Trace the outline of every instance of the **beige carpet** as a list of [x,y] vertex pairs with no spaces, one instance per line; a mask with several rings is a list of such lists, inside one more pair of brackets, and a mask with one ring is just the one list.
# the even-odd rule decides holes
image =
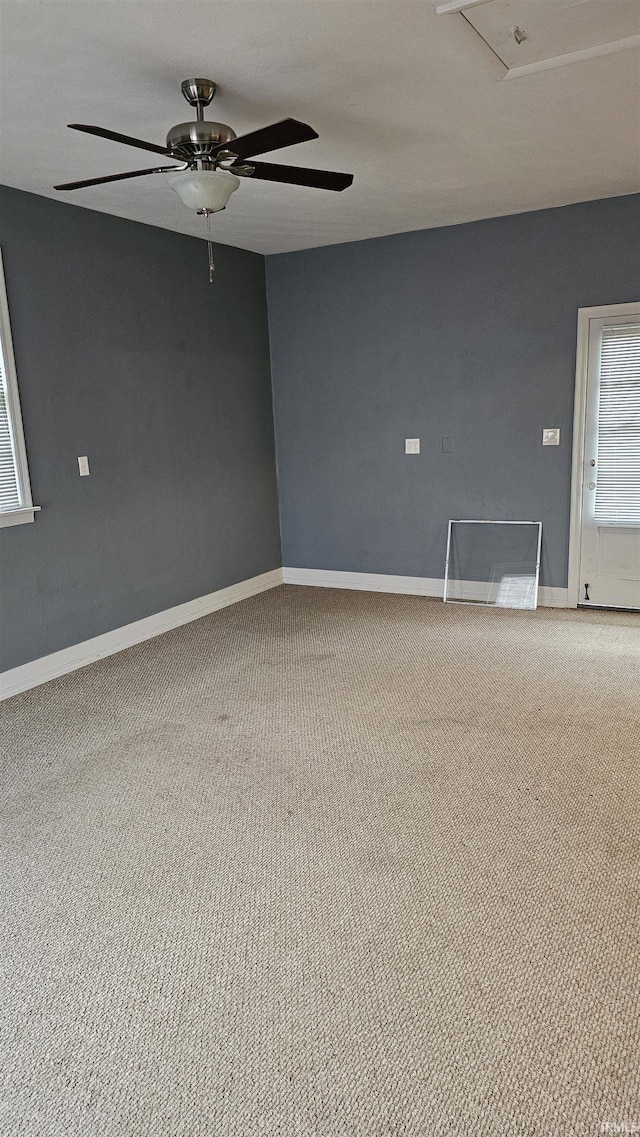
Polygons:
[[424,599],[288,587],[264,594],[12,700],[2,710],[4,738],[1,948],[7,983],[1,1007],[4,1042],[1,1132],[12,1137],[399,1137],[597,1134],[603,1121],[640,1125],[639,932],[640,619],[632,615],[550,611],[518,613],[450,606]]

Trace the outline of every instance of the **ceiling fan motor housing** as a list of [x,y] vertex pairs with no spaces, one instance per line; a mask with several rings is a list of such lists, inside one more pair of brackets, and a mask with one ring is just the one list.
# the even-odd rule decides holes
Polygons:
[[236,138],[236,132],[228,125],[212,121],[200,120],[200,121],[180,123],[170,129],[167,135],[166,144],[168,149],[187,160],[191,160],[209,157],[220,144],[225,144]]

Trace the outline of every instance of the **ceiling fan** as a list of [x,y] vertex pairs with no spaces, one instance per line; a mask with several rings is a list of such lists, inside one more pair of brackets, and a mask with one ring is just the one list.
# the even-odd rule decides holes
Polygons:
[[207,218],[210,277],[212,281],[214,268],[209,221],[210,214],[224,209],[231,195],[239,186],[242,177],[342,192],[352,184],[354,175],[255,161],[254,156],[317,138],[318,134],[309,126],[291,118],[238,137],[229,125],[204,119],[204,109],[212,100],[216,92],[216,84],[208,79],[196,78],[183,81],[181,87],[182,95],[196,111],[196,121],[181,123],[168,130],[165,147],[100,127],[76,123],[69,124],[70,128],[122,143],[173,159],[182,165],[160,166],[56,185],[56,191],[65,191],[152,174],[171,173],[168,183],[186,205]]

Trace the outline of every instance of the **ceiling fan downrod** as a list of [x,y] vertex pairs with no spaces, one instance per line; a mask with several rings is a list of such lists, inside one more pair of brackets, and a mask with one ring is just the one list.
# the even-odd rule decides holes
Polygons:
[[181,84],[181,91],[185,99],[191,106],[196,108],[197,121],[204,121],[204,108],[210,104],[216,93],[216,84],[211,80],[200,78],[184,80]]

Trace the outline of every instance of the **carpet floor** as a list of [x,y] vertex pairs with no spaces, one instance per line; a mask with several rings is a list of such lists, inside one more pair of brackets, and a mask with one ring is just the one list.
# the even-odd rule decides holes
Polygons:
[[8,701],[2,708],[2,1011],[1,1133],[16,1137],[399,1137],[599,1134],[604,1123],[640,1127],[640,835],[640,620],[632,614],[546,610],[527,613],[452,606],[420,598],[282,586]]

